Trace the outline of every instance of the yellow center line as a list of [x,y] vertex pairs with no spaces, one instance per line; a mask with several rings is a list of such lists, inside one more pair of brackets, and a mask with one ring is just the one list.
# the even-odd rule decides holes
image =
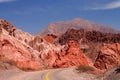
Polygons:
[[45,78],[46,80],[50,80],[49,77],[50,72],[47,72],[45,76]]

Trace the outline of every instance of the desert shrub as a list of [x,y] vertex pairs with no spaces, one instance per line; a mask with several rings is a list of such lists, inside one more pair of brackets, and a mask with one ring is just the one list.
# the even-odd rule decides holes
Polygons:
[[114,70],[118,73],[120,73],[120,66],[119,66]]
[[89,72],[94,71],[94,68],[89,66],[83,65],[79,66],[76,68],[77,71],[81,73],[82,72]]

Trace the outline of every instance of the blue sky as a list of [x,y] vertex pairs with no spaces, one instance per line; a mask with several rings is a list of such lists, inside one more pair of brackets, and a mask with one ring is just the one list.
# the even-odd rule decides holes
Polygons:
[[49,23],[58,21],[62,21],[71,20],[75,18],[80,18],[91,21],[101,24],[104,24],[112,27],[116,29],[120,30],[120,0],[0,0],[0,18],[6,19],[7,20],[13,23],[16,27],[28,32],[34,34],[38,32],[42,29],[46,27]]

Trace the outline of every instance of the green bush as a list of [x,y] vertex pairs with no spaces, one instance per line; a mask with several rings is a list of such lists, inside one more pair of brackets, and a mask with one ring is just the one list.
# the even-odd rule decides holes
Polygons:
[[94,71],[94,68],[89,66],[83,65],[79,66],[75,69],[79,72],[87,72]]

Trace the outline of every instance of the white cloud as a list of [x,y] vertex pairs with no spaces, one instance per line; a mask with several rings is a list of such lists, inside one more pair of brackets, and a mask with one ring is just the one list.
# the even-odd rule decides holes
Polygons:
[[98,6],[89,8],[85,9],[87,10],[107,10],[120,8],[120,0],[116,1],[109,3]]
[[15,1],[17,0],[0,0],[0,3],[11,2]]

